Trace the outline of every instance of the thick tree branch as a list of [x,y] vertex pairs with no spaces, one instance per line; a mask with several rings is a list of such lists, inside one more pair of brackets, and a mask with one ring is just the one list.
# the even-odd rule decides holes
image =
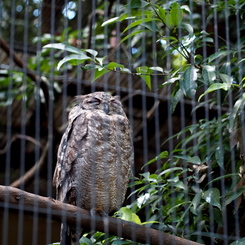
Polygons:
[[174,236],[157,230],[139,225],[119,219],[108,217],[100,217],[92,218],[87,210],[82,209],[72,205],[62,203],[51,198],[44,197],[26,192],[19,189],[0,185],[0,206],[11,209],[18,210],[22,209],[28,212],[34,212],[38,209],[38,214],[51,214],[53,219],[59,221],[59,222],[64,221],[64,214],[67,223],[74,225],[78,224],[79,220],[81,227],[85,227],[90,229],[108,233],[112,235],[116,235],[136,242],[147,243],[154,245],[158,245],[162,244],[167,245],[173,244],[178,245],[201,245],[198,243]]

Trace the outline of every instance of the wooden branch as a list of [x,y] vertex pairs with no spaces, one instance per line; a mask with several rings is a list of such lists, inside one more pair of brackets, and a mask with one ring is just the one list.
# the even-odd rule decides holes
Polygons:
[[[102,217],[98,216],[94,218],[91,217],[88,210],[82,209],[72,205],[62,203],[52,198],[44,197],[26,192],[19,189],[0,185],[0,207],[7,207],[12,210],[23,210],[29,212],[35,212],[38,208],[38,212],[40,215],[47,214],[51,214],[54,220],[61,222],[65,219],[68,224],[76,225],[80,222],[81,227],[85,227],[91,230],[96,230],[125,238],[136,242],[145,243],[149,243],[152,245],[158,245],[162,244],[167,245],[173,244],[178,245],[201,245],[198,243],[181,238],[150,228],[146,227],[130,222],[110,217]],[[6,206],[6,203],[11,204]]]
[[49,146],[49,142],[47,142],[44,148],[39,160],[35,163],[33,167],[28,170],[25,174],[18,179],[13,182],[10,186],[13,187],[18,188],[22,185],[25,186],[27,185],[34,180],[35,176],[35,174],[41,171],[44,166],[46,166],[45,161],[47,154]]

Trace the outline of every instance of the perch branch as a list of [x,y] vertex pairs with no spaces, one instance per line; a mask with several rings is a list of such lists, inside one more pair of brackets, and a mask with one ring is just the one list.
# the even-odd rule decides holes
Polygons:
[[6,207],[6,203],[8,204],[7,208],[16,210],[23,209],[28,212],[34,212],[38,209],[39,215],[47,214],[51,214],[53,219],[59,222],[64,222],[64,218],[69,225],[77,225],[77,219],[79,219],[81,227],[84,227],[95,230],[108,233],[112,235],[118,235],[126,239],[132,240],[136,242],[144,243],[146,242],[154,245],[158,245],[162,244],[167,245],[173,244],[178,245],[201,245],[198,243],[191,241],[150,228],[146,227],[130,222],[110,217],[100,217],[100,216],[93,218],[89,215],[89,211],[79,208],[75,206],[63,203],[48,197],[44,197],[26,192],[19,189],[0,185],[0,207]]

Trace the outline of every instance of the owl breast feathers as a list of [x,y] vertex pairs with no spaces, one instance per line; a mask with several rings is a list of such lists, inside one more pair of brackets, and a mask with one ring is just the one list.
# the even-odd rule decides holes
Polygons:
[[53,180],[53,183],[56,187],[56,192],[57,200],[75,205],[88,210],[98,210],[106,214],[119,209],[124,201],[128,182],[131,174],[133,161],[133,146],[132,135],[129,122],[123,110],[119,98],[104,92],[96,92],[91,94],[75,97],[76,104],[71,110],[69,114],[69,122],[58,149],[58,158]]

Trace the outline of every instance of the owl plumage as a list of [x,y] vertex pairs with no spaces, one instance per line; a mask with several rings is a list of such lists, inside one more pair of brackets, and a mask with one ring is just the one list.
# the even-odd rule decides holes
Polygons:
[[[72,108],[69,114],[68,125],[64,133],[59,146],[56,167],[53,179],[53,183],[56,188],[56,199],[60,201],[75,205],[85,209],[90,210],[91,214],[99,213],[101,215],[106,215],[119,209],[124,201],[128,183],[131,173],[134,159],[132,134],[129,122],[124,112],[118,96],[113,96],[104,92],[95,92],[90,94],[78,96],[75,97],[75,104]],[[62,223],[61,234],[61,244],[77,244],[79,237],[79,229],[68,227]]]

